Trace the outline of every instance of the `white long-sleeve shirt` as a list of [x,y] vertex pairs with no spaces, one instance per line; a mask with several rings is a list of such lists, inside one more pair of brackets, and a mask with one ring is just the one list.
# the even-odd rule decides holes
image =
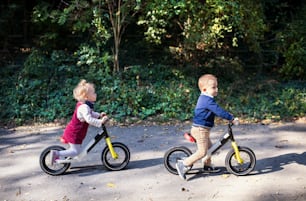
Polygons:
[[83,104],[79,106],[77,110],[77,118],[82,122],[87,122],[87,123],[96,127],[101,127],[102,123],[102,119],[97,119],[100,117],[100,113],[93,111],[87,104]]

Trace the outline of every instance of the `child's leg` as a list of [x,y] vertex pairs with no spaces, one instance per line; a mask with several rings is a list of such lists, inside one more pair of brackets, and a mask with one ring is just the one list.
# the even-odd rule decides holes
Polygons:
[[[211,157],[209,157],[209,159],[208,157],[206,161],[204,161],[204,166],[211,166]],[[212,145],[212,143],[210,137],[208,140],[208,150]]]
[[189,166],[190,166],[200,159],[204,157],[206,155],[209,145],[211,145],[211,142],[209,137],[210,131],[211,130],[207,128],[197,127],[192,127],[191,132],[192,136],[196,139],[197,147],[197,151],[183,161],[184,165]]
[[73,157],[78,155],[81,151],[81,144],[73,144],[69,143],[69,147],[70,145],[69,149],[61,151],[58,152],[58,156],[61,157]]

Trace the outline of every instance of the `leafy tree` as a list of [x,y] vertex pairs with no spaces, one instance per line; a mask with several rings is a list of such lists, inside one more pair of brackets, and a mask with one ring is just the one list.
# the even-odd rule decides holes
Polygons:
[[[119,63],[119,52],[121,40],[126,27],[135,13],[136,13],[139,7],[137,0],[97,0],[90,3],[85,0],[79,1],[72,1],[56,8],[52,8],[50,4],[43,2],[39,3],[34,9],[33,15],[36,22],[51,22],[61,26],[68,26],[72,34],[84,33],[86,32],[90,34],[97,47],[100,47],[105,44],[110,39],[111,35],[113,36],[113,71],[118,73],[120,68]],[[54,37],[60,37],[56,32],[50,32],[43,36],[47,36],[50,40]],[[114,33],[110,34],[110,32]]]
[[137,0],[106,0],[106,2],[109,14],[109,19],[111,23],[113,32],[114,44],[114,48],[113,52],[114,58],[114,65],[113,70],[118,73],[120,68],[119,63],[119,54],[121,39],[126,27],[131,19],[135,14],[139,8],[139,6]]
[[216,0],[198,1],[184,0],[174,1],[170,0],[166,1],[158,0],[154,0],[147,3],[145,11],[138,22],[139,25],[143,25],[147,27],[145,35],[149,41],[156,43],[163,43],[171,38],[173,39],[174,43],[178,43],[174,50],[188,59],[192,58],[198,50],[204,53],[210,52],[216,49],[221,49],[225,50],[239,45],[239,41],[242,40],[249,44],[252,50],[259,51],[260,46],[258,41],[263,38],[263,34],[265,29],[261,4],[250,0],[232,1]]
[[[26,120],[51,121],[56,119],[69,117],[74,105],[71,91],[82,77],[97,84],[97,93],[102,96],[97,103],[97,108],[107,112],[120,121],[130,117],[145,119],[154,116],[166,121],[172,118],[184,120],[191,118],[193,105],[189,102],[199,96],[195,78],[200,73],[212,71],[223,79],[219,99],[221,104],[236,114],[254,119],[279,119],[296,116],[305,116],[305,59],[305,2],[284,0],[201,0],[197,1],[185,0],[90,0],[56,1],[52,0],[36,1],[7,1],[1,1],[1,24],[0,35],[4,39],[0,44],[4,50],[11,45],[11,52],[21,52],[23,40],[32,36],[36,47],[27,49],[25,62],[19,57],[1,55],[0,81],[2,85],[0,106],[11,105],[0,113],[1,122],[12,120],[22,122]],[[303,81],[289,83],[277,82],[278,76],[266,77],[268,70],[281,73],[282,79],[298,79]],[[32,15],[35,26],[28,22],[29,12],[23,12],[25,5],[27,11],[34,7]],[[267,66],[266,60],[274,60],[273,67],[264,72],[260,69]],[[130,67],[120,73],[119,62]],[[15,40],[16,33],[24,32],[24,37]],[[255,68],[246,68],[248,60]],[[242,75],[244,67],[247,76]],[[15,65],[11,60],[19,61]],[[113,55],[109,54],[111,47]]]
[[[94,23],[93,14],[94,10],[91,9],[91,5],[86,1],[73,1],[68,3],[64,1],[54,4],[54,1],[40,1],[33,9],[32,19],[36,26],[40,31],[37,40],[37,47],[42,47],[49,50],[56,49],[67,49],[72,50],[78,47],[81,43],[94,39],[94,34],[91,34],[96,32],[96,27],[91,25],[97,25]],[[108,36],[102,35],[106,37]],[[86,41],[83,39],[87,39]]]

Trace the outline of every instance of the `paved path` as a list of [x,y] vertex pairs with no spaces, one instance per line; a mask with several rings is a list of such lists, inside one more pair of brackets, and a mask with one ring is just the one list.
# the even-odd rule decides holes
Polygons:
[[[238,144],[252,148],[257,156],[257,165],[254,172],[247,176],[238,177],[228,174],[225,170],[218,174],[187,174],[188,181],[181,180],[178,176],[168,173],[163,166],[163,156],[166,150],[173,146],[184,145],[194,150],[195,146],[183,140],[182,133],[189,130],[189,126],[155,126],[109,127],[110,134],[114,137],[112,141],[119,141],[125,143],[131,150],[131,160],[126,170],[114,172],[107,171],[100,162],[100,151],[104,145],[94,148],[85,161],[72,164],[72,168],[63,176],[50,176],[41,171],[38,160],[41,151],[47,146],[58,143],[63,127],[19,127],[13,130],[0,129],[0,201],[36,201],[45,200],[70,201],[111,200],[128,201],[184,201],[188,200],[197,201],[203,200],[224,201],[232,200],[239,201],[306,201],[306,124],[256,125],[240,125],[234,128]],[[213,159],[215,165],[224,167],[224,159],[229,147],[225,145]],[[216,140],[225,130],[226,126],[217,126],[212,131],[212,141]],[[97,128],[90,128],[86,141],[97,132]]]

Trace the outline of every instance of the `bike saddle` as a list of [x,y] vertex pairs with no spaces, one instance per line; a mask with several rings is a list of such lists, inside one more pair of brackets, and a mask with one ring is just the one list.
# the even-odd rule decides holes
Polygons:
[[196,141],[196,139],[189,133],[188,132],[184,133],[184,135],[185,139],[189,141],[190,142],[195,143]]
[[61,143],[68,144],[68,142],[62,137],[61,136],[60,141]]

